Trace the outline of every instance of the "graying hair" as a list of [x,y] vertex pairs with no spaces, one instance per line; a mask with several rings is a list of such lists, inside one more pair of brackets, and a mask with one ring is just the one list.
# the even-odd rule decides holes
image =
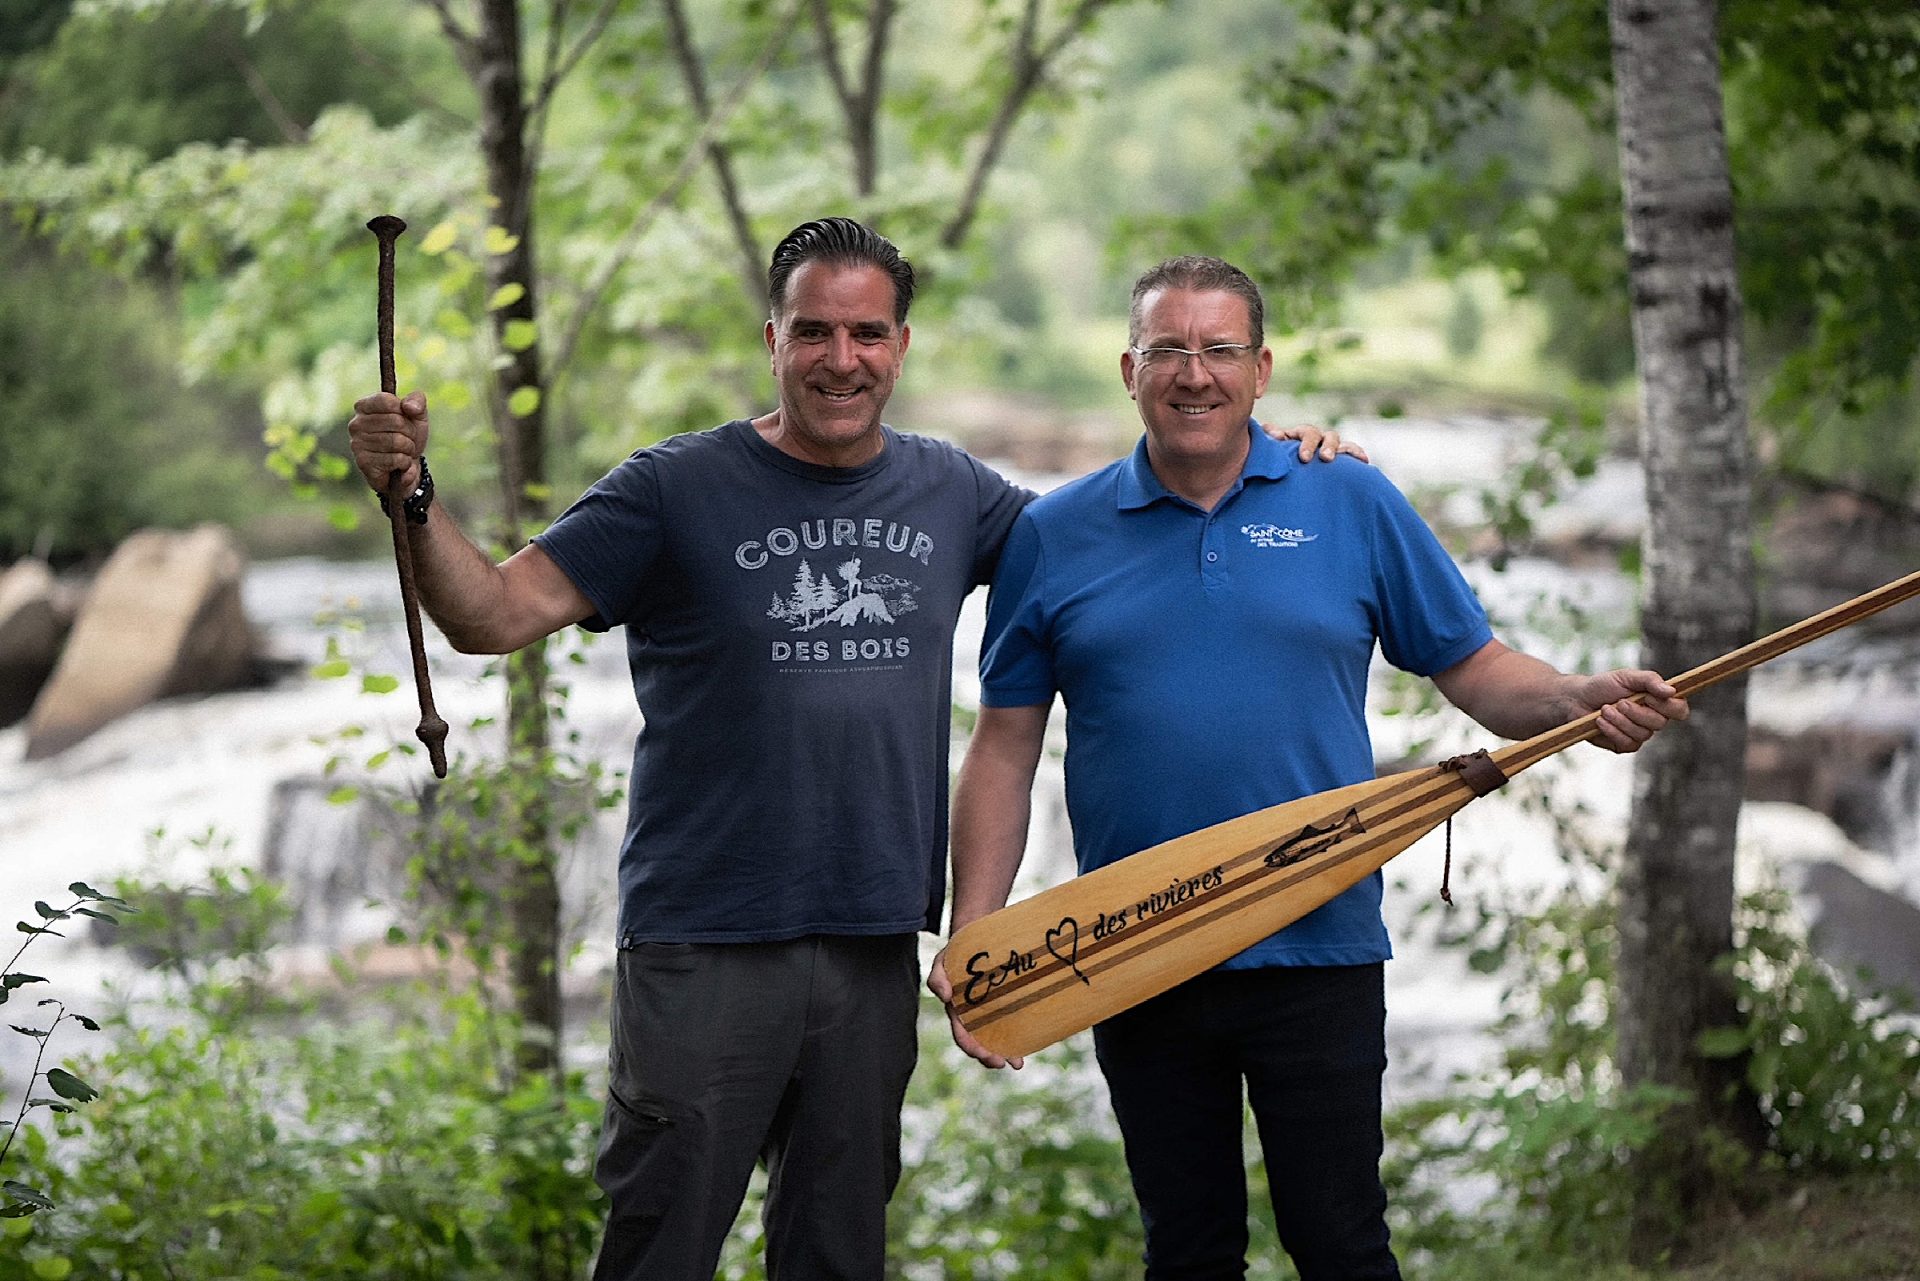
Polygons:
[[1244,271],[1219,258],[1201,255],[1183,255],[1162,262],[1141,275],[1133,286],[1129,310],[1129,344],[1136,347],[1140,342],[1144,297],[1155,290],[1174,288],[1201,291],[1222,291],[1235,294],[1245,302],[1249,315],[1252,343],[1256,348],[1264,344],[1264,302],[1258,286]]
[[895,324],[904,324],[915,290],[914,270],[892,242],[861,223],[845,217],[830,217],[802,223],[781,240],[772,253],[768,274],[768,291],[772,312],[776,318],[784,313],[788,280],[798,267],[808,261],[821,261],[840,266],[873,266],[887,273],[893,285]]

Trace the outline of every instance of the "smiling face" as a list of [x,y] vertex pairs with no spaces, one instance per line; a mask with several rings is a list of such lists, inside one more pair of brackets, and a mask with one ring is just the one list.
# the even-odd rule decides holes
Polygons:
[[[1130,348],[1121,358],[1123,378],[1147,429],[1149,455],[1156,468],[1232,467],[1236,472],[1245,457],[1252,406],[1265,391],[1273,368],[1271,351],[1262,345],[1215,367],[1199,357],[1142,363]],[[1219,345],[1252,343],[1251,320],[1246,300],[1231,292],[1170,287],[1149,292],[1140,301],[1137,347],[1198,350]]]
[[828,466],[851,467],[875,457],[882,449],[881,414],[902,370],[911,328],[894,320],[895,292],[893,280],[879,267],[816,260],[802,263],[788,279],[782,310],[765,325],[765,336],[779,393],[778,421],[767,438],[796,458]]

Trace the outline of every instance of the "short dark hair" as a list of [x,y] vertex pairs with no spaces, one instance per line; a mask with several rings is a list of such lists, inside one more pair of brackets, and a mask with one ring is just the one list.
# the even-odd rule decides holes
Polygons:
[[794,271],[806,261],[821,261],[844,266],[873,266],[888,273],[894,288],[894,321],[904,325],[915,289],[915,271],[893,243],[856,220],[838,216],[808,221],[790,231],[774,249],[768,271],[768,294],[772,312],[777,318],[783,311],[787,284]]
[[1129,345],[1139,344],[1144,297],[1157,289],[1175,288],[1202,291],[1223,291],[1238,295],[1246,303],[1251,327],[1251,342],[1256,348],[1264,344],[1264,302],[1258,286],[1244,271],[1219,258],[1201,255],[1184,255],[1164,261],[1145,272],[1133,285],[1129,310]]

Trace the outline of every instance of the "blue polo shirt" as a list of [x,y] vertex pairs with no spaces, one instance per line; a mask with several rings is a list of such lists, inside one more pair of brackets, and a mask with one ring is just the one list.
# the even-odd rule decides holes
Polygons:
[[[1062,695],[1067,713],[1066,793],[1078,864],[1083,873],[1168,839],[1265,807],[1376,776],[1364,714],[1368,669],[1376,643],[1389,663],[1428,676],[1462,661],[1492,638],[1484,610],[1428,527],[1381,471],[1348,458],[1301,465],[1294,444],[1274,441],[1253,423],[1242,477],[1209,513],[1162,486],[1149,465],[1144,438],[1130,456],[1034,501],[1016,521],[994,581],[982,653],[982,700],[989,706],[1033,706]],[[1377,873],[1319,909],[1225,963],[1230,969],[1279,964],[1346,965],[1385,960],[1391,952],[1380,910],[1382,877]]]

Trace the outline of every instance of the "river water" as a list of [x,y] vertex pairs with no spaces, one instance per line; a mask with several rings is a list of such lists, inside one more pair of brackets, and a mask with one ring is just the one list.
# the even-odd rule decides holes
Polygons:
[[[430,781],[424,754],[367,773],[365,758],[395,743],[410,742],[417,716],[391,564],[298,559],[253,565],[245,582],[245,606],[272,653],[296,662],[298,672],[270,687],[167,702],[134,713],[52,760],[24,763],[21,727],[0,733],[0,909],[29,917],[34,899],[60,904],[75,879],[106,889],[120,875],[190,885],[213,864],[267,869],[288,887],[297,934],[275,956],[283,974],[324,975],[331,951],[382,947],[399,881],[369,856],[368,815],[326,799],[335,787],[361,778],[417,791]],[[1502,979],[1469,972],[1459,951],[1434,942],[1449,923],[1437,906],[1442,836],[1435,832],[1388,866],[1388,908],[1399,956],[1390,967],[1391,1100],[1415,1097],[1452,1072],[1472,1071],[1498,1049],[1483,1029],[1496,1010]],[[1583,746],[1556,757],[1461,814],[1454,826],[1456,918],[1469,920],[1477,897],[1534,890],[1584,872],[1556,855],[1555,822],[1573,820],[1591,840],[1615,842],[1624,827],[1631,784],[1631,761]],[[1467,565],[1505,640],[1569,668],[1630,662],[1631,583],[1620,573],[1519,560],[1502,573]],[[1920,694],[1920,665],[1906,648],[1861,646],[1843,633],[1756,673],[1752,701],[1756,722],[1788,729],[1849,713],[1862,721],[1911,716]],[[1749,879],[1817,858],[1849,867],[1861,878],[1920,903],[1920,785],[1910,751],[1888,780],[1892,847],[1876,854],[1854,849],[1828,821],[1788,805],[1751,805],[1742,820]],[[1404,488],[1467,488],[1498,472],[1514,437],[1505,424],[1347,424]],[[569,928],[581,944],[568,987],[586,999],[598,992],[612,961],[614,858],[621,824],[618,810],[603,816],[566,859],[562,882]],[[584,755],[623,771],[638,722],[617,637],[590,643],[560,669],[570,684],[569,719]],[[500,714],[500,687],[484,660],[454,654],[429,627],[429,659],[452,754],[496,755],[500,729],[473,723]],[[1491,741],[1457,714],[1407,711],[1399,683],[1377,670],[1370,724],[1380,759],[1428,761]],[[104,980],[137,992],[143,982],[124,957],[77,936],[37,941],[21,967],[56,981],[20,994],[96,1002]],[[1016,897],[1071,874],[1057,750],[1048,752],[1037,787],[1032,842]],[[1638,519],[1631,465],[1608,468],[1555,518],[1615,526]],[[955,700],[973,704],[984,591],[968,600],[955,649]],[[574,1020],[575,1054],[596,1060],[604,1043],[604,1011]],[[303,674],[328,656],[330,644],[356,661],[356,676],[326,681]],[[30,1042],[0,1048],[0,1079],[17,1088]],[[379,695],[360,688],[360,669],[399,675],[399,690]],[[1040,489],[1058,478],[1023,477]]]

